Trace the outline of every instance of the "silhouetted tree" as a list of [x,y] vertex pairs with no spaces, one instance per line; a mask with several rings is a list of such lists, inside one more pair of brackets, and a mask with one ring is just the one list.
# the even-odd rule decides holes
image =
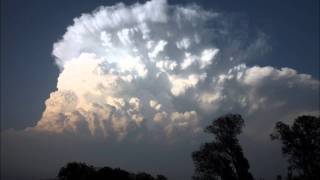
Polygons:
[[84,163],[70,162],[72,163],[69,163],[65,166],[61,168],[58,174],[58,176],[59,180],[82,180],[93,179],[93,177],[95,173],[95,169],[91,166],[89,166]]
[[192,157],[195,165],[195,174],[194,179],[204,180],[215,180],[219,179],[226,180],[254,180],[249,170],[249,164],[246,158],[244,157],[242,149],[240,145],[237,137],[241,132],[242,128],[244,125],[244,121],[240,115],[236,114],[229,114],[224,116],[223,116],[216,119],[206,128],[206,132],[214,134],[215,138],[212,142],[203,144],[200,149],[200,150],[192,153]]
[[275,128],[275,132],[271,134],[271,140],[280,140],[282,143],[282,153],[288,158],[289,168],[288,179],[294,179],[291,170],[296,174],[296,179],[311,180],[320,179],[320,117],[308,116],[300,116],[296,118],[292,126],[290,126],[281,122],[277,122]]
[[105,167],[98,169],[95,174],[95,179],[97,180],[110,179],[114,178],[113,175],[114,175],[113,173],[113,169],[109,167]]
[[165,176],[161,175],[157,175],[156,180],[167,180],[167,178]]
[[113,170],[113,174],[112,175],[114,176],[111,176],[115,179],[128,180],[130,180],[132,176],[131,177],[129,172],[128,174],[128,172],[123,170],[119,168],[117,168]]
[[65,166],[61,168],[58,174],[58,179],[61,180],[167,180],[166,176],[161,175],[157,175],[156,179],[151,175],[143,172],[136,174],[128,172],[119,168],[111,169],[113,168],[108,167],[96,168],[92,166],[89,166],[84,163],[70,162],[72,163],[69,163]]
[[149,174],[141,172],[142,173],[138,173],[136,176],[136,180],[154,180],[156,179]]
[[281,175],[277,175],[276,180],[282,180],[282,176]]

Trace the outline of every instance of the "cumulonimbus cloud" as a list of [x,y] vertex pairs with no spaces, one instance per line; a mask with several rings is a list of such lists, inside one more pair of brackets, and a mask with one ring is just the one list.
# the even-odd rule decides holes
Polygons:
[[[144,136],[143,132],[156,132],[155,136],[162,134],[166,137],[174,137],[178,134],[191,135],[201,132],[201,127],[209,122],[214,115],[229,112],[239,112],[252,119],[258,114],[264,114],[274,110],[282,109],[289,113],[297,113],[316,111],[317,107],[315,100],[319,91],[319,82],[308,75],[300,74],[289,68],[277,69],[269,66],[265,67],[258,66],[248,67],[245,63],[258,51],[265,51],[266,45],[263,36],[259,36],[246,47],[241,49],[239,39],[232,39],[232,28],[223,14],[205,10],[196,5],[184,6],[171,6],[164,0],[153,0],[142,4],[136,4],[128,6],[121,3],[113,6],[101,7],[89,14],[84,14],[74,20],[74,24],[68,27],[67,31],[59,41],[54,44],[53,54],[60,71],[56,91],[52,92],[46,102],[46,108],[39,122],[33,130],[61,133],[65,132],[86,133],[94,135],[113,136],[122,139],[129,135]],[[258,119],[254,120],[260,124],[273,118],[269,117],[263,121]]]

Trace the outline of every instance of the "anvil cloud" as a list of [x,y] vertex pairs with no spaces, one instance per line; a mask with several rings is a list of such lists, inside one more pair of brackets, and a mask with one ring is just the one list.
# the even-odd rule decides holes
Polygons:
[[[89,14],[84,14],[74,20],[74,24],[68,27],[67,31],[59,41],[54,44],[53,55],[60,70],[56,91],[52,92],[46,102],[46,108],[39,122],[33,130],[58,133],[69,132],[111,137],[122,139],[129,135],[141,138],[148,132],[157,137],[176,138],[175,134],[182,134],[186,137],[198,134],[204,124],[208,124],[212,117],[225,112],[240,112],[250,119],[256,118],[259,113],[263,118],[254,120],[251,124],[256,124],[251,131],[270,130],[275,119],[271,117],[266,119],[263,114],[273,111],[286,110],[290,115],[305,112],[312,112],[318,110],[313,100],[319,90],[319,82],[308,75],[298,74],[295,70],[288,68],[277,69],[269,66],[265,67],[256,66],[248,67],[245,62],[258,51],[265,51],[268,47],[264,36],[260,34],[245,47],[240,46],[241,42],[233,36],[233,30],[224,14],[217,13],[205,10],[195,5],[185,6],[171,6],[164,0],[154,0],[145,3],[128,6],[121,3],[110,7],[101,7]],[[265,127],[266,121],[271,124]],[[301,93],[305,96],[295,96]]]

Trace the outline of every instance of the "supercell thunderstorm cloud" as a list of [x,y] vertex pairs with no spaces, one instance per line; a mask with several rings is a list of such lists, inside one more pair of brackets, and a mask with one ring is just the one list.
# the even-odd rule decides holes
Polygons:
[[[247,66],[246,61],[255,54],[268,48],[264,35],[251,35],[256,37],[247,47],[242,47],[239,38],[234,40],[236,34],[223,14],[207,11],[195,5],[183,6],[169,6],[165,0],[156,0],[144,3],[127,6],[121,3],[110,7],[101,7],[89,14],[84,14],[74,20],[74,24],[68,27],[67,31],[59,41],[54,44],[53,55],[60,70],[56,91],[51,93],[45,103],[46,107],[41,119],[36,125],[35,130],[59,133],[65,132],[88,133],[95,136],[114,137],[120,140],[128,136],[136,136],[140,139],[145,135],[141,132],[155,132],[153,136],[161,136],[174,139],[177,133],[189,136],[202,132],[201,127],[210,122],[213,115],[231,111],[240,112],[253,117],[259,112],[288,108],[289,104],[300,102],[301,106],[296,109],[289,108],[295,113],[316,110],[316,104],[310,104],[310,99],[300,100],[292,99],[291,95],[303,93],[308,94],[306,98],[312,98],[316,96],[319,82],[313,79],[309,75],[299,74],[294,70],[289,68],[276,69],[272,67]],[[270,128],[256,122],[255,130],[259,131],[263,128]],[[283,94],[288,89],[292,89],[294,94]]]
[[[3,132],[2,136],[9,137],[3,141],[2,151],[8,154],[3,160],[7,165],[5,173],[27,172],[30,167],[36,175],[38,169],[45,168],[43,164],[48,155],[52,155],[49,163],[53,169],[70,160],[81,160],[102,165],[119,166],[130,169],[164,173],[171,179],[190,179],[193,172],[190,153],[197,149],[205,136],[203,130],[214,118],[227,113],[240,113],[246,121],[241,140],[255,175],[266,173],[273,177],[276,172],[272,169],[279,160],[280,150],[271,145],[269,135],[277,121],[289,122],[295,117],[302,114],[319,114],[319,81],[308,74],[302,74],[289,67],[262,66],[258,59],[273,49],[268,42],[268,36],[262,32],[247,29],[245,23],[235,23],[236,17],[224,13],[205,9],[195,4],[185,5],[171,5],[165,0],[152,0],[142,4],[127,5],[120,3],[110,6],[101,6],[90,13],[86,13],[74,18],[74,23],[67,28],[63,36],[54,43],[52,52],[55,63],[60,70],[55,91],[51,92],[45,103],[45,108],[40,119],[36,124],[22,131],[14,130]],[[277,151],[278,155],[267,155],[266,151],[271,152]],[[88,141],[79,143],[82,137]],[[146,158],[139,159],[137,154]],[[33,151],[39,152],[32,154],[27,153]],[[175,170],[179,166],[183,170]],[[108,152],[115,154],[108,156]]]

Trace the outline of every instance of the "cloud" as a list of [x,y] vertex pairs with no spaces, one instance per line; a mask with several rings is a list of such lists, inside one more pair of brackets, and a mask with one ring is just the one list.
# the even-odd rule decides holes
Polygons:
[[206,22],[215,19],[219,14],[206,11],[197,6],[182,7],[169,5],[163,0],[154,0],[146,3],[127,6],[121,3],[110,7],[101,7],[90,14],[84,14],[80,17],[74,19],[74,24],[68,27],[64,37],[54,44],[53,54],[57,64],[61,70],[58,80],[57,89],[46,102],[46,108],[40,120],[32,130],[60,133],[66,132],[85,133],[96,135],[112,136],[121,139],[129,134],[133,134],[142,128],[152,132],[154,128],[161,129],[167,138],[176,129],[199,129],[195,110],[185,107],[177,107],[173,104],[176,98],[185,96],[186,92],[197,88],[206,78],[206,72],[219,50],[206,41],[205,32],[209,30],[206,26]]
[[68,132],[90,134],[94,136],[101,135],[122,140],[129,135],[140,137],[146,135],[137,132],[147,132],[155,137],[159,134],[170,139],[180,138],[174,132],[183,133],[187,136],[199,133],[201,128],[217,115],[228,112],[240,112],[254,124],[260,124],[252,127],[253,131],[269,132],[274,122],[280,119],[275,116],[268,119],[259,120],[252,117],[262,116],[266,113],[284,110],[288,114],[303,112],[312,112],[317,110],[315,98],[319,90],[319,82],[308,75],[298,73],[294,70],[289,68],[278,69],[268,66],[264,67],[258,66],[247,67],[246,62],[251,62],[261,52],[267,51],[266,36],[262,33],[257,33],[254,40],[244,40],[237,36],[238,32],[231,29],[230,23],[224,14],[207,11],[196,5],[186,6],[171,6],[164,0],[154,0],[141,4],[137,3],[130,6],[120,3],[113,6],[101,7],[89,14],[84,14],[74,20],[74,24],[68,27],[67,31],[59,41],[54,44],[53,54],[56,62],[61,70],[58,80],[56,91],[51,93],[50,97],[46,102],[46,108],[40,120],[32,130],[59,133]]
[[313,79],[310,75],[302,74],[298,74],[295,70],[288,68],[277,69],[269,66],[264,67],[258,66],[249,67],[244,64],[240,64],[212,79],[210,90],[206,90],[206,93],[201,94],[199,99],[199,105],[203,107],[207,111],[224,112],[237,112],[243,114],[247,120],[247,129],[246,133],[250,133],[252,137],[268,139],[268,135],[271,131],[277,121],[287,121],[303,113],[312,113],[319,112],[318,106],[319,90],[320,81]]

